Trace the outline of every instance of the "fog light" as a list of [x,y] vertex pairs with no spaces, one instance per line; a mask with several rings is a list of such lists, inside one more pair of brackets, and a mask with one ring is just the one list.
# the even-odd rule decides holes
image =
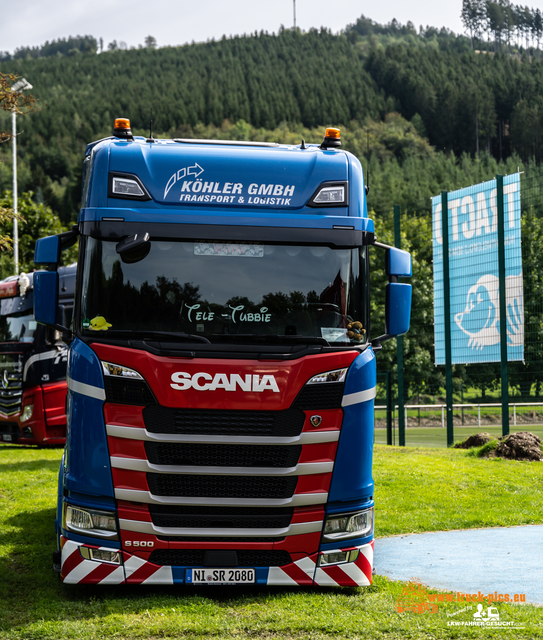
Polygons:
[[358,557],[359,553],[359,549],[355,549],[351,550],[343,551],[340,550],[322,553],[319,556],[319,566],[324,566],[329,565],[346,563],[350,562],[354,562]]
[[80,546],[79,549],[82,557],[88,560],[92,560],[102,562],[106,562],[119,565],[121,564],[121,557],[120,552],[115,550],[97,549],[93,549],[88,547]]
[[324,525],[323,536],[324,540],[332,541],[367,536],[373,533],[373,508],[356,513],[332,515],[327,517]]
[[31,419],[33,412],[33,404],[29,404],[24,407],[22,413],[20,417],[20,423],[25,422]]

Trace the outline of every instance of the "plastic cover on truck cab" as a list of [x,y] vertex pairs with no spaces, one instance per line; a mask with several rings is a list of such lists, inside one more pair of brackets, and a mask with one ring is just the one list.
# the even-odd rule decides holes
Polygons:
[[[345,201],[330,201],[327,206],[336,208],[335,215],[347,215],[337,210],[347,206],[351,164],[359,164],[356,158],[341,150],[322,150],[315,146],[305,147],[281,145],[270,147],[217,144],[193,144],[162,140],[151,144],[138,139],[131,142],[109,140],[93,148],[93,162],[101,165],[100,175],[108,159],[108,197],[136,201],[140,192],[142,201],[148,200],[147,192],[153,201],[160,204],[255,208],[268,208],[283,210],[313,206],[312,199],[320,185],[339,182],[345,185]],[[90,199],[84,206],[103,206],[94,184],[89,190]],[[112,178],[117,173],[125,182],[119,182],[119,192],[115,193],[112,187]],[[135,184],[130,188],[130,175]],[[355,172],[362,179],[360,170]],[[318,208],[309,211],[320,212]]]

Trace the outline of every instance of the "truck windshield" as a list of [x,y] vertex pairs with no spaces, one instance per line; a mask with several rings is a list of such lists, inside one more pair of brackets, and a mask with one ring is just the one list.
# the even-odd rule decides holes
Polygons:
[[79,330],[85,336],[159,338],[162,331],[165,339],[175,338],[216,343],[237,339],[248,343],[263,336],[290,336],[289,340],[309,338],[339,346],[365,343],[366,337],[365,248],[336,250],[322,246],[285,246],[243,243],[152,241],[148,255],[134,262],[123,261],[116,250],[117,243],[86,237]]
[[31,309],[23,312],[9,315],[0,314],[0,342],[34,342],[34,334],[37,324],[35,320]]

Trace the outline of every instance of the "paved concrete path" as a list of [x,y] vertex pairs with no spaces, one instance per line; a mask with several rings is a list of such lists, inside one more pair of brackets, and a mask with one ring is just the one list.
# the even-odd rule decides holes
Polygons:
[[525,594],[527,603],[543,604],[543,525],[538,525],[412,534],[376,539],[374,559],[375,573],[396,580],[407,581],[416,577],[429,587],[446,591],[470,594],[478,593]]

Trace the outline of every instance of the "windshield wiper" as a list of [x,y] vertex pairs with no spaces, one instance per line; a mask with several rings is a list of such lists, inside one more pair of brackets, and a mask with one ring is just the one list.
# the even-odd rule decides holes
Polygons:
[[313,345],[330,346],[328,342],[323,338],[314,336],[292,335],[270,334],[213,334],[212,339],[216,342],[252,342],[262,344],[271,344],[275,345],[280,344],[304,344]]
[[174,332],[147,330],[130,331],[128,330],[112,330],[110,329],[104,337],[108,337],[110,335],[113,337],[125,337],[129,339],[134,339],[143,341],[148,340],[157,340],[200,342],[210,344],[210,340],[203,336],[179,332]]
[[203,336],[194,334],[160,331],[138,331],[134,333],[134,337],[144,340],[148,339],[161,340],[184,341],[195,341],[210,344],[210,340]]

